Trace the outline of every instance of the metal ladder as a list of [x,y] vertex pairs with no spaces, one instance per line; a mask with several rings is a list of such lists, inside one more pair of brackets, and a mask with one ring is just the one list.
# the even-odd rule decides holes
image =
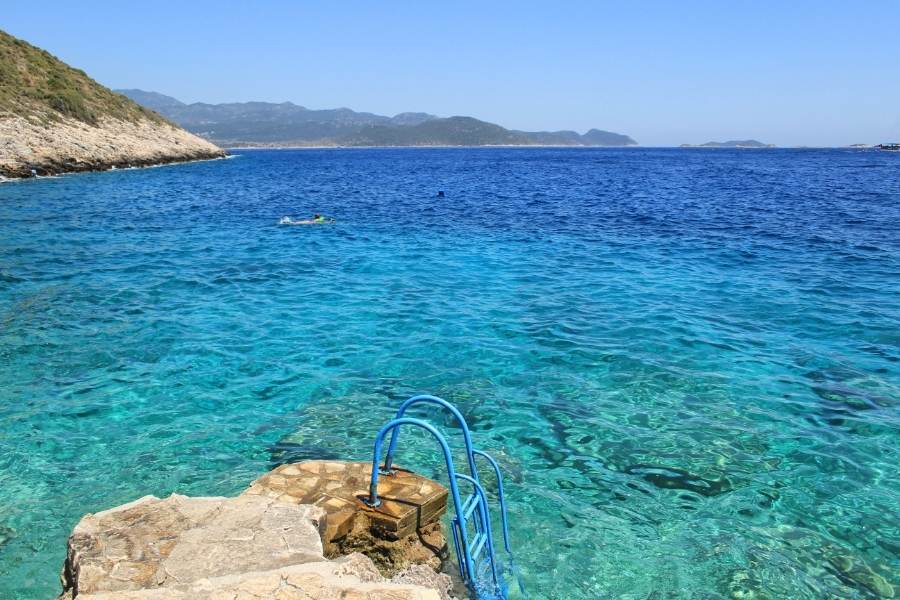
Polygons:
[[[460,576],[476,600],[507,600],[508,586],[503,576],[503,565],[498,564],[495,550],[487,495],[479,479],[475,457],[479,456],[486,460],[492,468],[497,481],[497,490],[504,545],[507,554],[508,568],[514,575],[514,568],[509,538],[507,511],[500,468],[491,456],[473,446],[469,429],[461,413],[449,402],[431,395],[420,395],[409,398],[401,405],[394,418],[380,429],[375,440],[369,495],[366,504],[374,508],[382,504],[377,492],[378,476],[390,476],[396,472],[391,468],[399,439],[399,429],[404,426],[414,426],[428,431],[440,445],[444,455],[455,514],[451,521],[452,536],[459,567]],[[446,409],[456,420],[462,431],[470,475],[456,472],[447,439],[432,425],[420,419],[405,417],[406,410],[417,404],[434,404]],[[384,438],[390,432],[391,438],[383,466],[379,468]],[[459,488],[460,481],[470,485],[473,491],[463,501]],[[471,524],[473,532],[468,531]]]

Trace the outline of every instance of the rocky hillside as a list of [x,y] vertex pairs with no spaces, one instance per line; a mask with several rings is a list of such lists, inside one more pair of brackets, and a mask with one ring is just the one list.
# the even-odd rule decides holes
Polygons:
[[97,83],[80,70],[72,68],[45,51],[0,30],[0,177],[22,177],[76,171],[93,170],[222,157],[224,153],[220,148],[176,126],[156,113]]
[[223,146],[418,146],[546,145],[553,146],[630,146],[638,143],[627,135],[592,129],[583,135],[573,131],[549,131],[533,132],[509,130],[499,125],[464,116],[445,118],[422,112],[405,112],[390,117],[367,112],[359,112],[346,108],[314,110],[289,102],[278,103],[254,102],[213,104],[205,103],[188,104],[166,95],[135,89],[117,90],[145,107],[156,111],[190,131]]

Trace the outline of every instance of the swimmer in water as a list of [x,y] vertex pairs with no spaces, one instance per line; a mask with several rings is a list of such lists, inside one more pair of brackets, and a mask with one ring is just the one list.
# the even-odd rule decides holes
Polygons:
[[280,225],[302,225],[325,224],[329,224],[334,222],[334,220],[323,216],[321,214],[315,213],[312,219],[295,220],[287,216],[281,218],[279,222]]

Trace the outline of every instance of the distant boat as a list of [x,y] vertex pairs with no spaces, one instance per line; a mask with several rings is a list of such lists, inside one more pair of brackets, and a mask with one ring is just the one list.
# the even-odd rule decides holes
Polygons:
[[900,152],[900,143],[890,143],[886,144],[879,144],[877,147],[878,149],[888,151],[896,151]]

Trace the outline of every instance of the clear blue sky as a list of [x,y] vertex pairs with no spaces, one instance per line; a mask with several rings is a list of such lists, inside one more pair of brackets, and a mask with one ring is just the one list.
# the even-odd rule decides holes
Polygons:
[[137,2],[3,0],[0,28],[50,51],[108,86],[154,90],[188,101],[292,101],[311,108],[347,107],[387,114],[415,110],[443,115],[470,115],[517,129],[606,129],[629,134],[645,145],[672,145],[738,138],[754,138],[781,145],[839,145],[900,139],[900,0],[741,1],[527,2],[275,1],[241,2],[196,0]]

